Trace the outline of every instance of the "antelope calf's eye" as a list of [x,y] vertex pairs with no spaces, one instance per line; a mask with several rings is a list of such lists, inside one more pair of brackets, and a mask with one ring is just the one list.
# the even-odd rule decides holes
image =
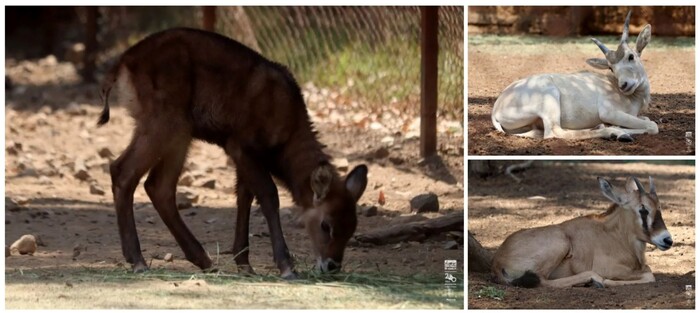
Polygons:
[[328,222],[324,221],[321,222],[321,227],[324,232],[329,233],[330,233],[331,229],[331,228]]
[[629,61],[633,61],[634,59],[634,55],[632,54],[630,54],[628,58]]

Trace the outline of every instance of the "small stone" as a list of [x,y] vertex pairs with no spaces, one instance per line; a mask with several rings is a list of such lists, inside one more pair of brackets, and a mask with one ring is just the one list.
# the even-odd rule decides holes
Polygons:
[[380,159],[382,159],[387,157],[390,155],[390,151],[385,147],[381,147],[377,149],[376,149],[373,154],[375,158]]
[[389,146],[393,145],[395,140],[393,136],[387,136],[383,138],[382,138],[380,142],[385,145]]
[[196,202],[198,198],[199,197],[188,192],[182,193],[178,192],[176,195],[176,201],[178,210],[182,210],[190,208],[193,206],[193,202]]
[[90,174],[88,173],[86,169],[81,169],[77,171],[76,171],[73,176],[78,179],[82,181],[85,181],[90,178]]
[[155,218],[151,216],[148,217],[143,220],[147,223],[151,224],[155,224]]
[[202,183],[201,183],[200,187],[212,189],[215,189],[216,184],[216,180],[215,179],[212,179],[205,181]]
[[114,157],[113,153],[111,151],[108,147],[102,147],[98,152],[98,154],[100,157],[110,159]]
[[452,240],[445,242],[445,244],[443,246],[444,249],[447,250],[454,250],[458,248],[459,246],[459,245],[456,241]]
[[194,182],[194,178],[191,174],[187,173],[183,175],[182,176],[178,183],[178,185],[183,186],[188,186],[186,187],[192,186],[193,182]]
[[90,194],[97,195],[105,195],[105,191],[100,187],[96,184],[91,184],[90,187]]
[[375,206],[372,206],[368,207],[364,207],[362,210],[362,215],[366,217],[370,217],[375,216],[378,214],[378,208]]
[[38,183],[41,185],[51,185],[52,183],[51,179],[49,177],[42,175],[38,178]]
[[403,244],[399,243],[397,244],[393,246],[392,245],[392,249],[397,250],[401,248],[403,246],[401,245]]
[[173,262],[173,257],[172,253],[167,253],[163,258],[164,261],[167,262]]
[[9,211],[10,212],[17,212],[21,210],[22,208],[22,206],[12,199],[8,197],[5,197],[5,210]]
[[347,171],[349,168],[349,161],[345,158],[336,158],[338,159],[334,159],[333,163],[335,167],[336,167],[338,171]]
[[205,221],[206,224],[212,224],[214,223],[219,219],[215,218],[210,218],[206,220]]
[[36,238],[32,235],[24,235],[21,237],[10,246],[10,250],[13,252],[17,252],[22,255],[29,254],[27,255],[32,255],[36,252],[37,248]]
[[437,195],[433,193],[428,193],[426,194],[422,194],[417,196],[410,200],[411,212],[419,213],[430,212],[439,212],[439,204]]

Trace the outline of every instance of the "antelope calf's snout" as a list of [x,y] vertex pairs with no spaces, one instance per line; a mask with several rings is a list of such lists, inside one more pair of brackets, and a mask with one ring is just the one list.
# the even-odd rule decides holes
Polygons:
[[666,244],[670,247],[672,246],[673,242],[672,238],[670,236],[665,238],[664,237],[663,242]]
[[318,266],[321,271],[325,273],[330,272],[336,272],[340,271],[341,267],[341,263],[337,262],[331,258],[327,258],[319,262]]

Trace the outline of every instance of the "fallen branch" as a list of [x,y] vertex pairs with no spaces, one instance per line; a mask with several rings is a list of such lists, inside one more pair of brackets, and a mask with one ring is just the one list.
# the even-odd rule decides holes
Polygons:
[[515,180],[518,184],[519,183],[523,180],[513,174],[514,171],[518,171],[526,169],[532,166],[532,165],[534,161],[532,160],[528,160],[523,162],[515,164],[510,165],[506,168],[505,173]]
[[364,234],[359,234],[354,237],[358,242],[369,243],[377,245],[383,245],[407,241],[421,241],[432,235],[452,231],[463,231],[464,227],[464,212],[457,212],[451,214],[423,221],[407,223],[384,228],[376,229]]

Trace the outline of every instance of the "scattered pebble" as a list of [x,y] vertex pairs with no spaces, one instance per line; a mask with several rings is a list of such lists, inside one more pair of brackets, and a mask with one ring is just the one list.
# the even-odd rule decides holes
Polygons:
[[364,207],[362,210],[362,215],[366,217],[370,217],[375,216],[378,214],[378,208],[375,206],[371,206],[367,207]]
[[192,186],[193,182],[194,182],[194,178],[191,174],[187,173],[185,173],[180,179],[178,183],[179,186],[188,186],[186,187]]
[[212,189],[215,189],[216,184],[216,180],[214,179],[210,179],[205,181],[200,184],[200,187]]
[[452,240],[445,242],[445,244],[443,246],[444,249],[447,250],[454,250],[458,248],[459,246],[459,245],[456,241]]
[[411,212],[419,213],[430,212],[439,212],[439,204],[437,195],[433,193],[428,193],[426,194],[422,194],[415,197],[410,200]]
[[98,155],[103,158],[110,159],[114,157],[113,153],[111,151],[108,147],[103,147],[98,151]]
[[36,238],[33,235],[29,234],[28,235],[24,235],[14,242],[10,247],[11,252],[17,252],[22,255],[29,254],[27,255],[32,255],[36,252],[37,248]]
[[99,186],[96,184],[91,184],[89,188],[90,188],[90,194],[97,195],[105,195],[105,191]]
[[164,261],[167,262],[173,262],[173,255],[171,253],[167,253],[163,258]]

